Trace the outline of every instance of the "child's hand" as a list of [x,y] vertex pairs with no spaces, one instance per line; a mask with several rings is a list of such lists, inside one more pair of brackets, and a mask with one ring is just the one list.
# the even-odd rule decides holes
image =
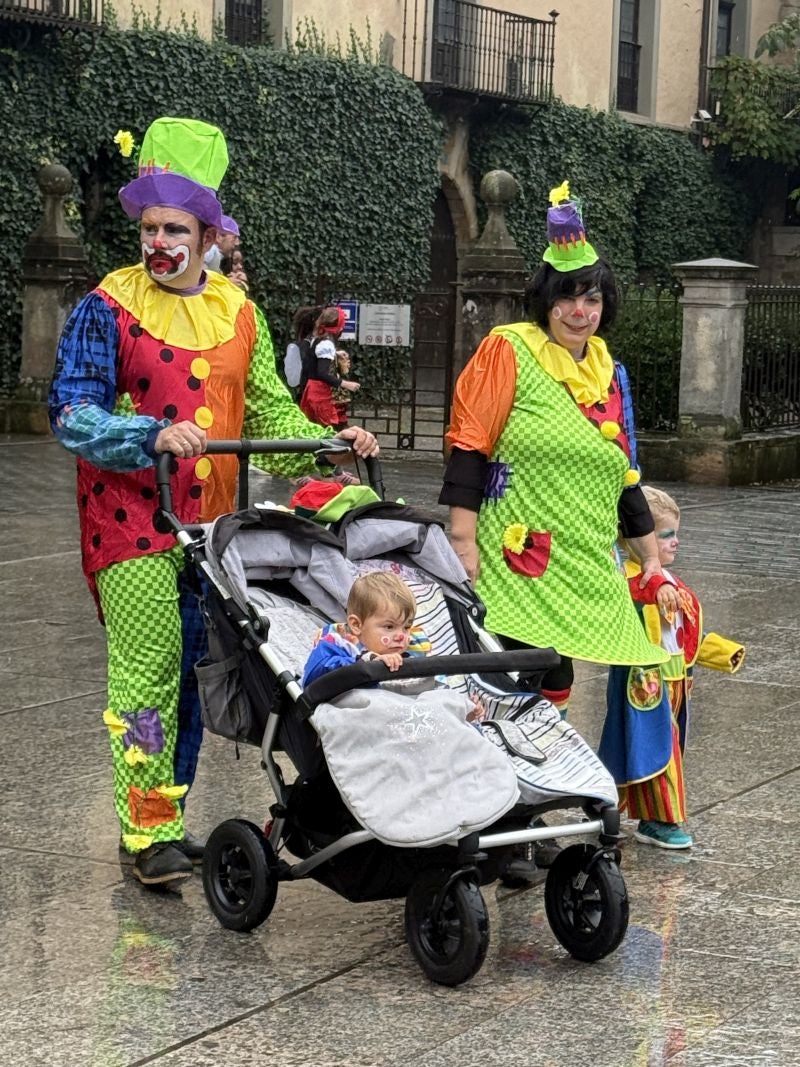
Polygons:
[[397,671],[403,663],[403,657],[401,653],[388,653],[377,656],[377,658],[384,662],[392,672]]
[[660,613],[670,622],[675,614],[681,608],[681,603],[678,591],[673,585],[666,583],[661,585],[656,594],[656,600]]
[[354,381],[346,380],[342,380],[340,383],[340,387],[346,391],[356,393],[360,388],[360,384]]

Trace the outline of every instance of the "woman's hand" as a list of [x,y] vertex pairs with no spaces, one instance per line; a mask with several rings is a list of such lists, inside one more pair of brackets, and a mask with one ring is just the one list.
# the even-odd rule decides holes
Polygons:
[[340,386],[343,390],[354,393],[360,390],[360,384],[354,381],[346,380],[341,380]]
[[205,431],[189,420],[186,420],[166,427],[159,432],[155,440],[154,449],[157,453],[169,452],[176,456],[186,458],[199,455],[205,451],[207,443],[207,435]]
[[462,539],[451,535],[450,541],[452,547],[467,573],[470,582],[474,585],[479,575],[480,569],[480,561],[478,548],[475,539]]

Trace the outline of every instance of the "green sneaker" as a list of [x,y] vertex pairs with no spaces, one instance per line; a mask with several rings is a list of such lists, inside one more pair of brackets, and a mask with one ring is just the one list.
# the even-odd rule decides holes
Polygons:
[[676,850],[692,848],[693,838],[676,824],[641,820],[634,835],[637,840],[660,848]]

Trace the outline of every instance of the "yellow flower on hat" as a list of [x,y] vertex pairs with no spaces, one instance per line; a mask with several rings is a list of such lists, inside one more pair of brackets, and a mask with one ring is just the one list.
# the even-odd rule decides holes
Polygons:
[[554,207],[558,206],[561,202],[570,198],[569,183],[566,179],[561,185],[551,190],[549,194],[549,198],[550,202]]
[[118,145],[121,155],[126,158],[131,156],[134,148],[134,139],[130,131],[119,129],[113,139],[114,143]]

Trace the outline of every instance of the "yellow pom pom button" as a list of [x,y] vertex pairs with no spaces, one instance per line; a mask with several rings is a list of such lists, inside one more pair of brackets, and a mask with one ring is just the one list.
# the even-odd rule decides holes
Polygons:
[[209,377],[211,368],[209,363],[204,357],[196,357],[192,362],[190,367],[191,373],[194,377],[200,380],[204,380]]
[[620,433],[620,427],[618,423],[610,420],[603,422],[600,426],[600,431],[603,437],[608,440],[614,440]]
[[194,415],[196,425],[203,429],[207,429],[212,426],[214,419],[212,412],[206,406],[202,406],[197,408]]
[[623,479],[626,486],[632,486],[637,484],[641,481],[641,476],[640,472],[632,468],[631,468],[626,471]]
[[211,460],[204,456],[197,460],[195,467],[195,476],[204,481],[210,475],[212,468]]

